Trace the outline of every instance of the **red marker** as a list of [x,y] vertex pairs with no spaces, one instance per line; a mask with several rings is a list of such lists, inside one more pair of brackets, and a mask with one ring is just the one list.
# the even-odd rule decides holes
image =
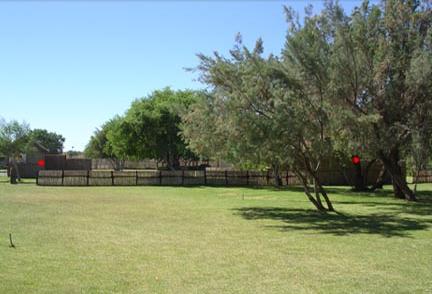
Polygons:
[[45,166],[45,160],[41,159],[42,160],[38,160],[37,164],[39,167],[44,168]]
[[359,156],[357,155],[353,155],[351,159],[353,164],[355,165],[359,165],[361,161]]

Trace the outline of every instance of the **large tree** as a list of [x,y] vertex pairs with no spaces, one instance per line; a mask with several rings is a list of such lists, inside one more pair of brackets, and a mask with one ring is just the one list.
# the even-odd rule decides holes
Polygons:
[[[362,168],[361,163],[355,166],[356,170],[356,175],[352,184],[355,190],[364,190],[368,189],[366,185],[367,174],[370,168],[376,161],[374,155],[364,148],[364,142],[352,141],[351,134],[347,134],[340,126],[338,114],[333,102],[334,91],[333,86],[332,57],[335,52],[334,48],[335,32],[335,24],[347,19],[340,7],[328,1],[319,15],[313,15],[311,6],[306,8],[306,17],[300,22],[298,13],[291,8],[285,7],[288,25],[288,30],[285,47],[282,53],[282,65],[290,75],[295,82],[290,85],[301,89],[298,99],[309,101],[307,105],[309,115],[316,120],[316,124],[322,145],[326,139],[331,140],[333,152],[325,158],[327,164],[331,161],[337,162],[342,172],[348,166],[349,158],[355,154],[361,154],[362,158],[367,164]],[[319,161],[321,162],[325,159],[321,156]]]
[[127,157],[127,155],[118,148],[114,151],[112,142],[108,138],[108,134],[116,131],[122,121],[123,117],[117,116],[102,125],[101,128],[96,129],[91,137],[89,142],[86,146],[84,153],[86,157],[93,158],[99,158],[108,159],[111,163],[112,167],[116,170],[121,170],[124,166],[124,162]]
[[430,120],[432,105],[432,14],[430,1],[398,0],[388,0],[379,5],[371,5],[366,1],[348,17],[334,20],[335,35],[332,59],[332,80],[334,96],[335,113],[339,114],[338,122],[350,136],[352,141],[366,144],[368,150],[381,160],[392,178],[395,196],[409,200],[415,200],[415,196],[408,186],[402,171],[401,160],[410,154],[414,136],[430,136],[430,132],[416,133]]
[[[288,67],[273,56],[262,58],[263,48],[262,43],[259,39],[253,51],[242,46],[240,38],[228,59],[217,53],[213,56],[199,55],[201,62],[197,69],[201,72],[201,80],[211,87],[211,92],[206,100],[197,105],[192,112],[184,117],[183,133],[192,149],[196,152],[208,155],[213,152],[231,161],[248,161],[270,165],[275,169],[288,164],[302,182],[306,196],[319,211],[334,210],[331,202],[319,179],[318,174],[322,158],[331,153],[331,144],[327,126],[328,122],[328,106],[320,95],[316,84],[308,81],[306,77],[299,77],[294,69],[294,63]],[[312,189],[309,185],[309,177],[316,183]],[[325,200],[327,207],[323,204],[321,196]],[[310,31],[315,28],[311,24]]]
[[63,153],[63,145],[66,139],[61,135],[54,132],[50,132],[44,129],[34,129],[30,131],[29,136],[28,148],[32,148],[34,144],[38,144],[42,147],[47,149],[51,153]]
[[179,168],[179,160],[197,158],[186,146],[179,133],[179,125],[181,121],[180,114],[186,111],[190,105],[200,99],[202,95],[199,92],[187,90],[183,91],[175,91],[169,88],[164,89],[156,91],[144,98],[134,101],[125,115],[116,127],[107,133],[107,137],[112,147],[113,153],[119,155],[124,155],[136,159],[150,158],[159,160],[165,162],[170,169],[175,169]]
[[8,122],[2,119],[0,121],[0,154],[8,158],[12,164],[17,174],[17,178],[20,179],[20,176],[17,164],[17,160],[20,156],[25,151],[29,138],[30,129],[28,124],[24,122],[22,123],[15,120],[12,120]]

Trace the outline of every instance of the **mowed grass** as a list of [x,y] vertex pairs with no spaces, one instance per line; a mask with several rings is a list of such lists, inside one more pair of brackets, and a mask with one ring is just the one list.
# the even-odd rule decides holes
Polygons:
[[[293,188],[288,190],[198,187],[194,188],[152,187],[40,187],[30,183],[13,186],[6,183],[0,183],[0,293],[425,293],[432,292],[432,185],[420,185],[421,201],[413,204],[391,198],[388,190],[375,194],[356,194],[343,187],[331,188],[330,195],[339,213],[324,215],[314,211],[300,189]],[[16,248],[9,248],[8,233],[12,233]]]

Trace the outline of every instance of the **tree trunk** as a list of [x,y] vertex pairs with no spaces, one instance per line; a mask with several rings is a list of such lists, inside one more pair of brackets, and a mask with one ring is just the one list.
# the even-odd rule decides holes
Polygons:
[[379,173],[376,181],[373,186],[372,186],[370,190],[373,192],[374,191],[377,189],[382,189],[384,184],[384,178],[386,171],[385,167],[383,164]]
[[417,183],[420,172],[420,169],[417,169],[416,171],[416,175],[415,175],[413,180],[414,184],[413,192],[415,196],[417,192]]
[[279,166],[277,164],[273,164],[272,167],[274,180],[274,184],[277,188],[278,187],[282,186],[282,180],[280,176]]
[[324,206],[314,198],[310,191],[307,181],[307,179],[299,172],[295,170],[294,171],[294,172],[301,181],[304,189],[304,191],[309,200],[315,207],[318,211],[324,211],[326,210]]
[[416,201],[416,197],[409,187],[404,176],[403,177],[402,169],[399,164],[399,150],[391,150],[390,156],[386,156],[381,152],[381,159],[385,167],[389,173],[391,177],[394,191],[394,195],[396,198],[405,199],[409,201]]
[[333,206],[327,194],[318,177],[317,174],[313,173],[312,175],[314,179],[315,186],[316,191],[318,191],[323,197],[326,203],[328,212],[329,211],[335,211]]
[[180,166],[180,161],[177,155],[172,153],[168,151],[166,155],[166,160],[167,166],[170,170],[175,171],[173,170],[178,170]]
[[19,170],[18,165],[15,158],[12,158],[12,165],[15,171],[16,179],[19,181],[21,181],[21,178]]
[[[309,188],[306,177],[296,170],[294,170],[294,172],[301,181],[304,188],[305,193],[308,198],[316,208],[318,210],[322,212],[331,211],[335,211],[333,206],[324,188],[321,184],[315,173],[312,172],[311,176],[313,177],[314,181],[316,198],[314,198]],[[327,205],[327,208],[323,205],[320,197],[320,193],[322,195]]]
[[329,211],[335,211],[331,201],[330,200],[324,188],[320,185],[320,191],[323,196],[324,200],[325,198],[326,204],[327,206]]
[[347,184],[352,187],[356,185],[351,181],[350,177],[347,176],[346,167],[340,167],[340,172],[342,176],[343,176],[346,181]]
[[125,160],[121,159],[115,159],[115,163],[117,170],[121,171],[124,170],[125,164]]
[[10,184],[17,184],[17,180],[15,167],[13,165],[10,169]]
[[392,181],[396,198],[398,198],[405,199],[411,201],[416,201],[416,197],[412,191],[408,186],[408,185],[406,181],[401,174],[393,174],[392,177]]
[[364,192],[365,191],[371,191],[368,187],[368,176],[370,168],[372,167],[376,160],[375,159],[368,162],[368,163],[364,169],[362,169],[362,166],[360,162],[358,165],[355,165],[355,178],[354,191]]
[[120,170],[119,165],[117,160],[113,158],[110,158],[109,160],[111,163],[111,167],[112,165],[113,170],[118,171]]
[[[323,186],[322,185],[318,175],[318,169],[320,165],[321,164],[317,164],[315,169],[310,165],[310,161],[306,160],[305,161],[305,167],[310,176],[313,178],[314,183],[316,186],[316,192],[318,189],[318,192],[322,195],[326,202],[328,211],[335,211],[333,206]],[[317,197],[317,199],[319,199],[320,200],[321,199]],[[322,203],[321,206],[323,206]],[[326,210],[325,207],[324,210]]]
[[362,174],[362,170],[361,163],[355,165],[355,182],[354,191],[365,191],[366,189],[365,185],[364,184],[364,178]]
[[320,193],[320,189],[319,189],[317,181],[314,179],[313,178],[314,190],[315,194],[315,198],[322,208],[323,207],[324,207],[321,200]]
[[363,175],[363,180],[364,180],[363,184],[366,189],[368,189],[368,181],[370,169],[372,168],[377,160],[376,159],[372,159],[374,160],[369,161],[364,170]]

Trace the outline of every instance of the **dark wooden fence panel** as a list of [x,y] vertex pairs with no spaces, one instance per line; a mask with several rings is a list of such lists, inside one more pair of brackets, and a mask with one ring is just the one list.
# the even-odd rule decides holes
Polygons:
[[114,171],[113,174],[113,185],[118,186],[131,186],[136,185],[136,172],[134,171]]
[[419,172],[418,176],[417,176],[413,178],[413,182],[420,183],[432,183],[432,169],[426,169],[428,170],[423,170]]
[[68,170],[91,170],[92,166],[92,162],[91,159],[67,159],[65,162],[65,169]]
[[184,179],[183,185],[206,185],[206,181],[205,179],[206,175],[204,170],[199,170],[195,171],[184,171],[183,177]]
[[88,173],[90,173],[86,170],[66,170],[62,173],[64,174],[63,179],[63,185],[66,186],[87,186],[88,184]]
[[137,185],[160,185],[161,181],[161,172],[157,170],[152,170],[148,171],[137,171],[137,177],[138,175],[137,181]]
[[46,154],[45,157],[45,169],[48,170],[64,170],[66,166],[66,155],[52,154]]
[[33,178],[33,179],[37,177],[37,173],[43,168],[39,167],[36,163],[24,163],[18,162],[20,163],[17,163],[20,175],[23,178]]
[[178,186],[183,184],[183,178],[182,180],[183,171],[161,171],[161,185],[173,185]]
[[59,170],[42,170],[38,172],[37,183],[38,185],[47,186],[62,186],[63,184],[63,171]]
[[[273,172],[251,171],[215,170],[180,170],[176,171],[162,170],[112,171],[103,171],[71,170],[59,171],[41,170],[38,175],[38,185],[93,186],[144,186],[149,185],[176,186],[199,185],[222,186],[270,186],[275,185],[275,178]],[[344,174],[344,172],[339,170],[322,170],[319,175],[324,185],[350,185],[354,182],[353,173]],[[281,185],[299,185],[301,183],[294,173],[287,171],[280,172]],[[368,184],[375,183],[379,170],[370,170],[368,176]],[[432,171],[429,173],[422,173],[419,181],[432,181]]]
[[111,171],[89,171],[89,185],[92,186],[109,186],[113,184],[113,176]]
[[206,174],[206,179],[207,185],[212,185],[216,186],[227,185],[226,172],[227,171],[207,171]]

